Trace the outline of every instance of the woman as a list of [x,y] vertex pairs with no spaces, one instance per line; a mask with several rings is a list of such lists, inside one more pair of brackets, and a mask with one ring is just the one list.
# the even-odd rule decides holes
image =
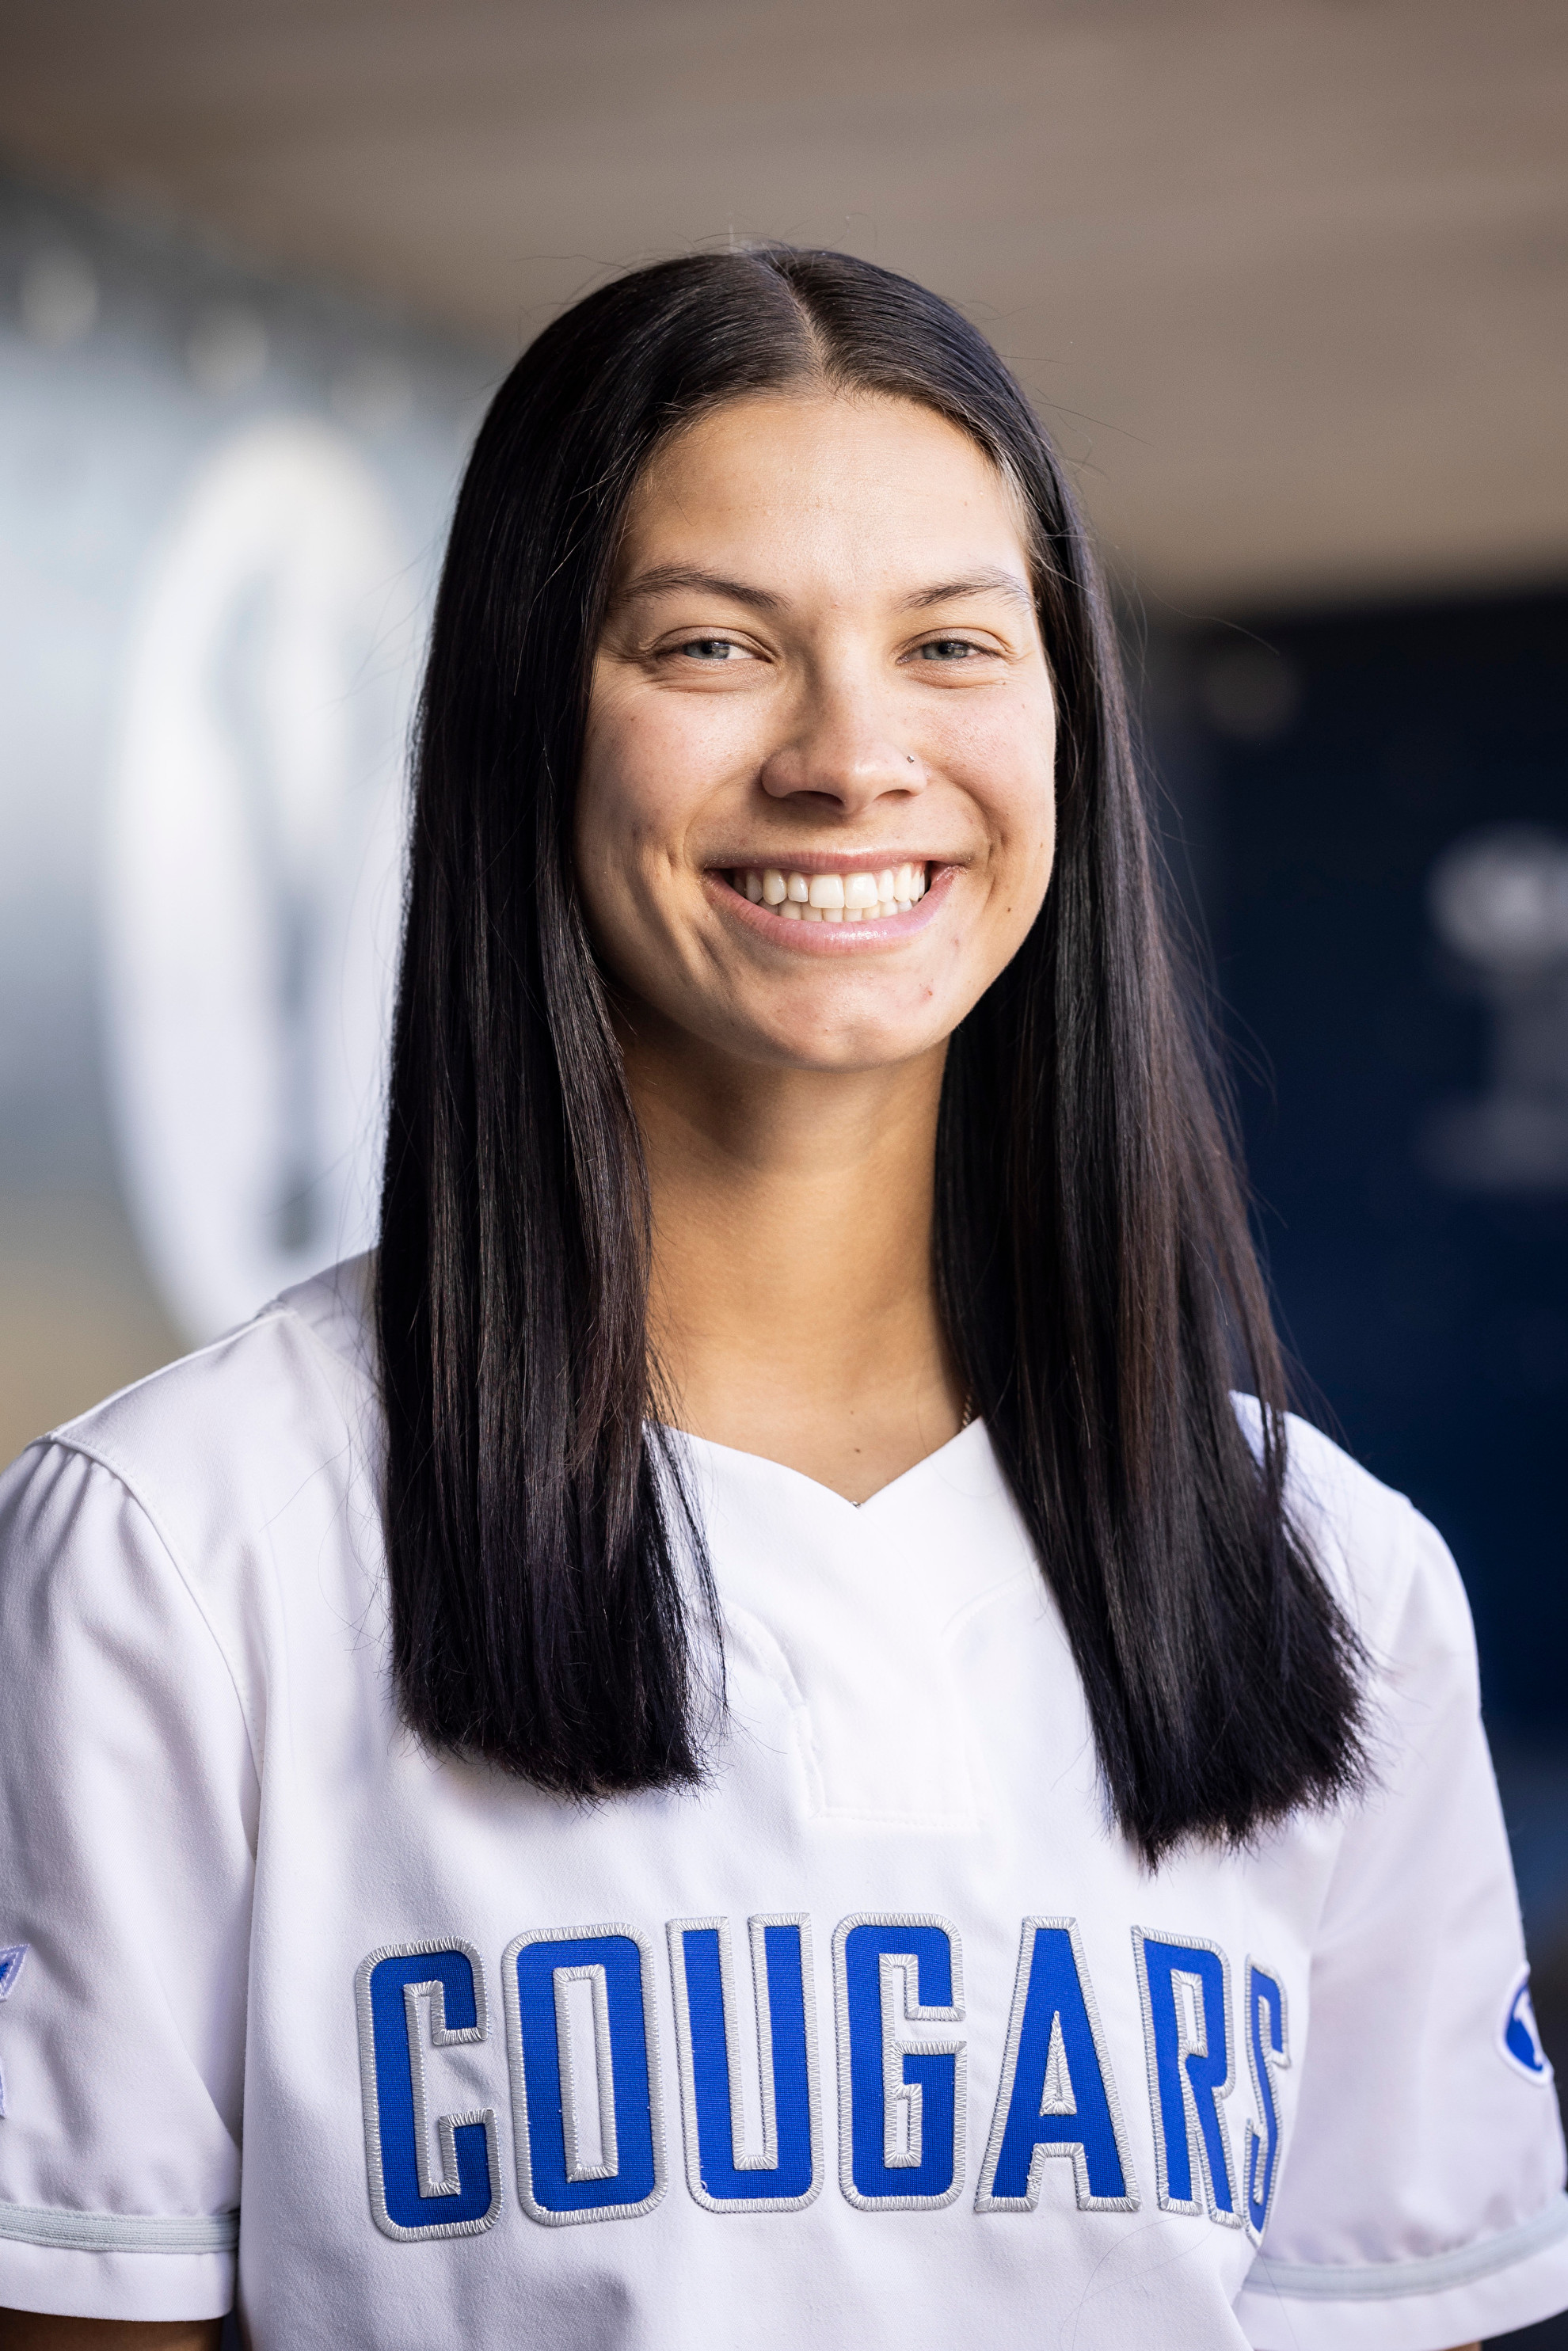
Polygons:
[[0,2299],[103,2325],[12,2316],[8,2343],[207,2344],[233,2294],[257,2346],[1069,2345],[1447,2347],[1568,2304],[1568,2218],[1555,2101],[1535,2035],[1462,1592],[1432,1531],[1280,1405],[1281,1370],[1227,1146],[1172,986],[1103,594],[1062,476],[1023,397],[979,335],[934,297],[861,262],[782,249],[675,261],[604,288],[543,334],[497,395],[461,491],[425,682],[379,1263],[342,1268],[26,1455],[5,1487],[5,1943],[0,2158]]

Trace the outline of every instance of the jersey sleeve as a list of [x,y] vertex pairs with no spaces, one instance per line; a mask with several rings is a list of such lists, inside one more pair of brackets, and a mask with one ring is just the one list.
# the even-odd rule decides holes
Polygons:
[[1433,1530],[1412,1513],[1414,1561],[1395,1625],[1373,1652],[1382,1699],[1375,1717],[1374,1791],[1348,1823],[1313,1950],[1308,2035],[1292,2057],[1301,2097],[1272,2212],[1237,2313],[1256,2351],[1441,2351],[1522,2327],[1568,2307],[1568,2204],[1556,2095],[1530,2011],[1522,1935],[1507,1840],[1482,1725],[1473,1635],[1464,1592],[1450,1555]]
[[247,1962],[257,1783],[244,1712],[214,1636],[152,1522],[114,1473],[65,1444],[32,1448],[0,1482],[0,2307],[130,2321],[203,2319],[226,2313],[234,2298]]

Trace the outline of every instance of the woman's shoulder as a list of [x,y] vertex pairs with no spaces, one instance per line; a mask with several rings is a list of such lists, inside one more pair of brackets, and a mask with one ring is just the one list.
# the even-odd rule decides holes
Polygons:
[[[1283,1416],[1286,1453],[1285,1499],[1288,1513],[1339,1597],[1373,1659],[1391,1660],[1412,1646],[1436,1640],[1439,1647],[1468,1659],[1473,1658],[1474,1636],[1463,1586],[1447,1543],[1406,1494],[1384,1482],[1318,1427],[1293,1413]],[[1261,1413],[1254,1397],[1237,1397],[1237,1411],[1255,1448],[1260,1443]]]
[[57,1474],[62,1456],[110,1477],[161,1528],[187,1531],[198,1544],[210,1541],[219,1520],[232,1528],[267,1520],[301,1486],[347,1462],[362,1471],[368,1453],[380,1450],[370,1303],[373,1259],[363,1257],[344,1262],[280,1295],[245,1324],[141,1380],[47,1433],[26,1450],[3,1479],[10,1495]]

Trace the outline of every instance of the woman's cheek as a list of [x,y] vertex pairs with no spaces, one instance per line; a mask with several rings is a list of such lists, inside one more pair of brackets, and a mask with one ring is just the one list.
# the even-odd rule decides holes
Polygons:
[[[749,776],[758,764],[747,749],[751,729],[742,716],[722,707],[720,696],[691,697],[691,705],[671,706],[674,698],[654,697],[652,708],[622,714],[619,723],[606,731],[601,747],[615,780],[615,799],[624,812],[637,811],[646,821],[677,825],[739,769]],[[705,701],[720,706],[703,709]]]

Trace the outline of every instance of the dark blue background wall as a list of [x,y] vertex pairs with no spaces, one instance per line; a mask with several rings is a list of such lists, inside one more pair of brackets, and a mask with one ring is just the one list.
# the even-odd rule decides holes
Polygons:
[[1526,1190],[1469,1188],[1442,1175],[1435,1135],[1448,1104],[1484,1096],[1497,1050],[1496,1017],[1477,971],[1444,944],[1430,907],[1433,868],[1453,844],[1489,827],[1536,826],[1568,847],[1568,596],[1278,622],[1197,636],[1188,648],[1186,768],[1193,781],[1204,899],[1227,1021],[1243,1061],[1241,1110],[1263,1233],[1290,1340],[1354,1452],[1434,1518],[1457,1553],[1479,1621],[1489,1717],[1503,1733],[1568,1737],[1568,1176]]

